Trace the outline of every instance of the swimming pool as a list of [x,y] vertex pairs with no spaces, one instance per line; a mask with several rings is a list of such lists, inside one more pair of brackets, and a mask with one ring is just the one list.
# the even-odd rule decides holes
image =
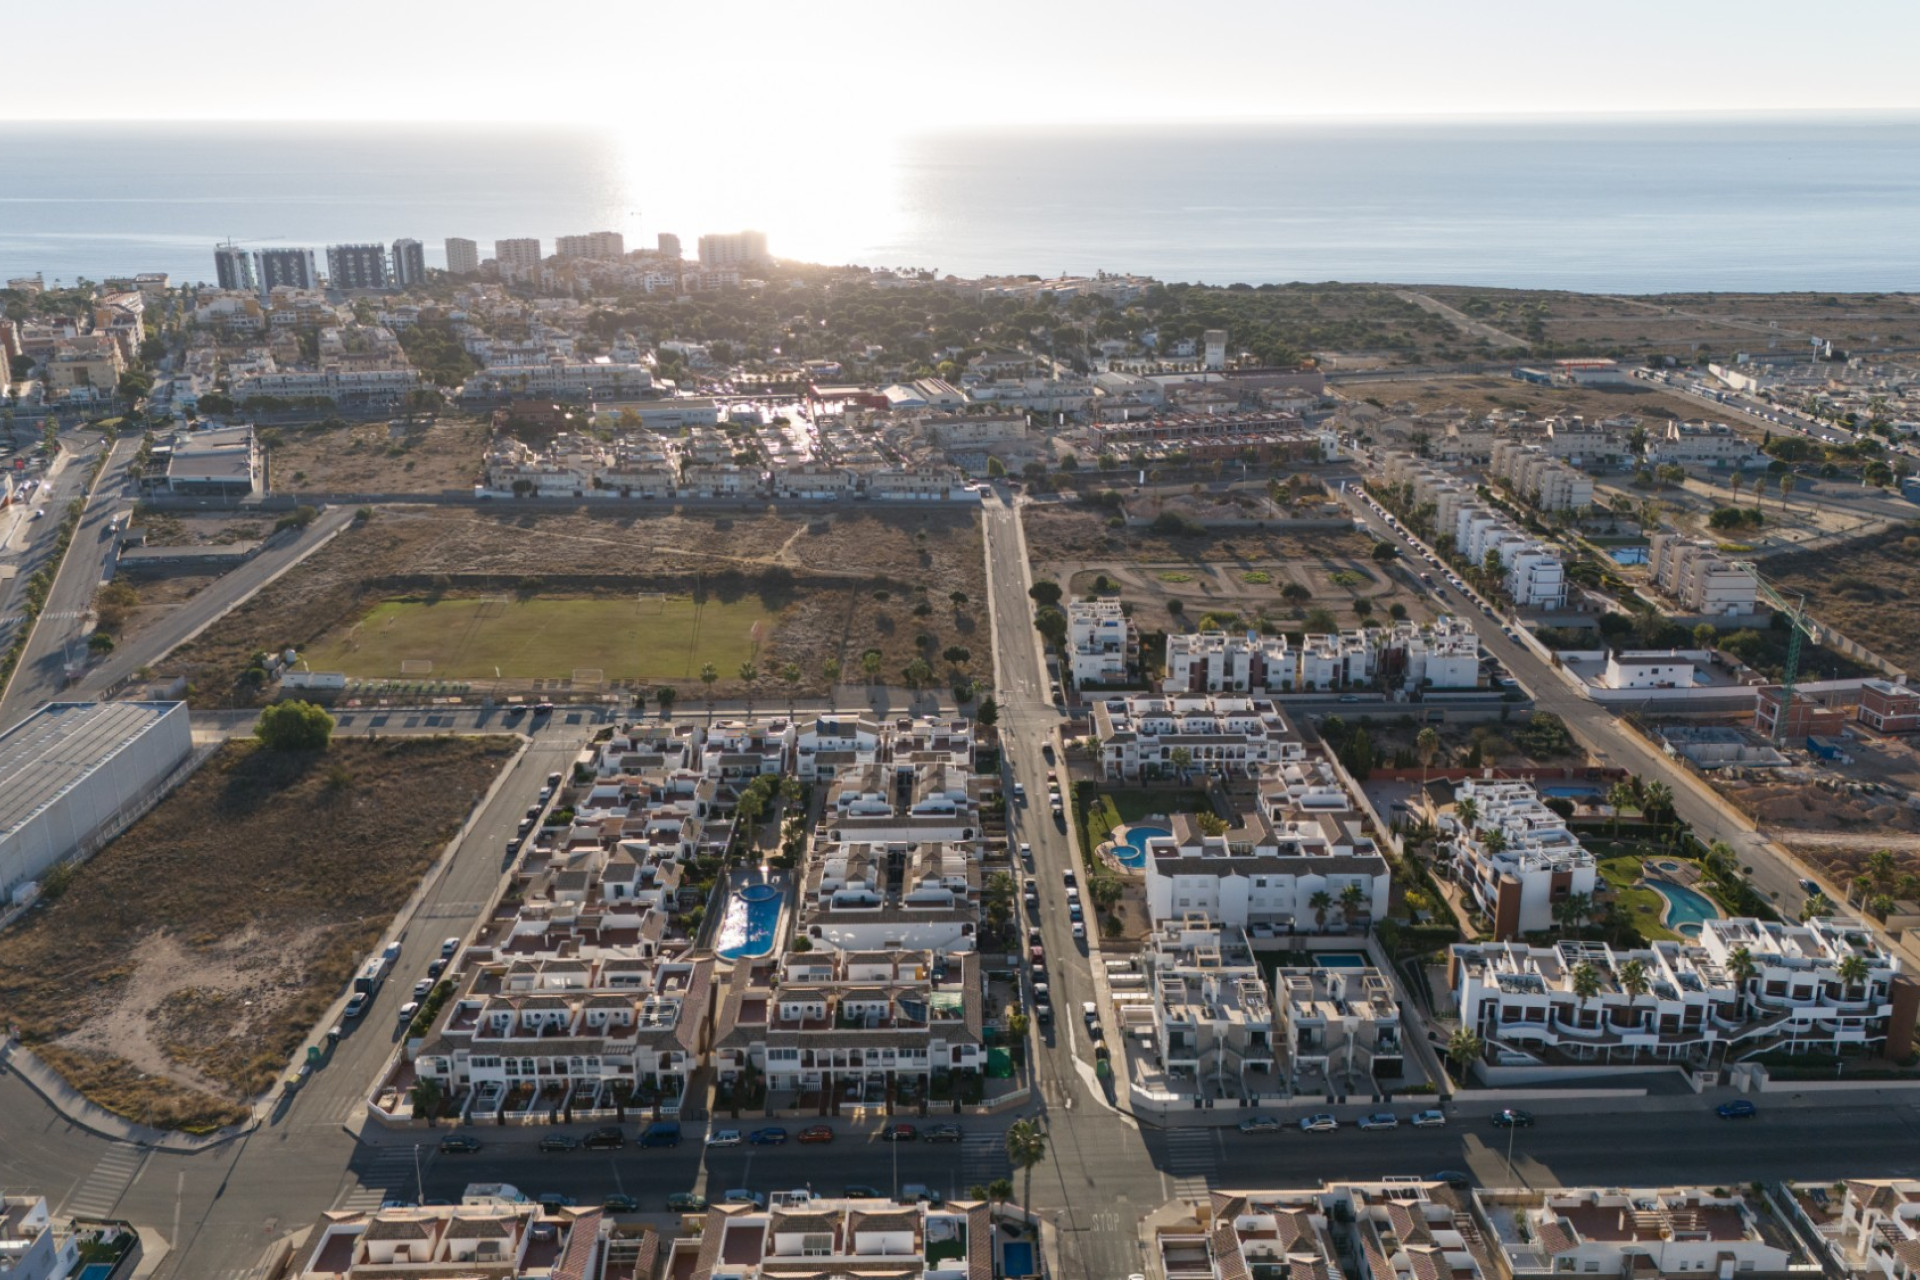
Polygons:
[[1129,825],[1126,829],[1124,840],[1115,842],[1113,850],[1115,856],[1122,866],[1132,869],[1138,869],[1144,866],[1146,858],[1146,843],[1149,838],[1170,836],[1171,832],[1167,828],[1148,825]]
[[79,1274],[78,1280],[105,1280],[112,1272],[116,1264],[110,1263],[94,1263],[86,1266]]
[[1666,899],[1668,905],[1665,915],[1665,924],[1676,932],[1689,937],[1698,937],[1703,922],[1720,918],[1720,911],[1710,900],[1692,889],[1662,881],[1646,881],[1647,885]]
[[1600,787],[1590,784],[1551,784],[1538,787],[1539,794],[1546,797],[1573,798],[1588,798],[1597,797],[1603,794]]
[[1003,1275],[1011,1280],[1034,1275],[1034,1254],[1031,1242],[1023,1241],[1005,1241],[1001,1247]]
[[756,884],[741,888],[730,894],[716,940],[716,952],[722,959],[765,956],[772,951],[782,909],[783,893],[772,885]]
[[1369,967],[1370,962],[1364,954],[1348,952],[1315,953],[1314,962],[1317,967],[1336,969],[1356,969]]

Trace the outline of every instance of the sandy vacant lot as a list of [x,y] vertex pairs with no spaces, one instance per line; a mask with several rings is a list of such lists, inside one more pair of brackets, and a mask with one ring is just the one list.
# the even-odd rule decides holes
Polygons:
[[471,487],[478,477],[491,432],[488,424],[471,418],[443,417],[434,423],[392,428],[384,422],[325,428],[321,426],[268,428],[261,433],[268,450],[269,481],[272,491],[422,493]]

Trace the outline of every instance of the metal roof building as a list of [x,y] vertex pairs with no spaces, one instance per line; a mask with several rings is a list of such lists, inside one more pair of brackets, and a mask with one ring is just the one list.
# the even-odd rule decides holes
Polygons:
[[192,739],[186,703],[50,703],[0,735],[0,895],[11,896],[63,859],[90,850],[151,801],[154,791],[192,752]]

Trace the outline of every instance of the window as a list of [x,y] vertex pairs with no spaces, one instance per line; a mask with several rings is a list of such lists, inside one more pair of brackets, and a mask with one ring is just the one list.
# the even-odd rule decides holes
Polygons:
[[832,1233],[807,1233],[802,1236],[801,1245],[801,1252],[803,1256],[821,1257],[833,1255],[834,1237]]

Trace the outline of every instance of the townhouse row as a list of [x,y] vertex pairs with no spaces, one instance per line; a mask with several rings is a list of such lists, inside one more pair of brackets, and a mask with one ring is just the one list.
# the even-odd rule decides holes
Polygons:
[[1362,628],[1336,634],[1306,634],[1297,648],[1286,636],[1204,631],[1171,635],[1166,640],[1166,672],[1162,687],[1168,695],[1232,692],[1298,693],[1378,686],[1392,692],[1477,688],[1481,685],[1482,653],[1476,632],[1460,619],[1444,615],[1428,626],[1401,620],[1387,627]]

